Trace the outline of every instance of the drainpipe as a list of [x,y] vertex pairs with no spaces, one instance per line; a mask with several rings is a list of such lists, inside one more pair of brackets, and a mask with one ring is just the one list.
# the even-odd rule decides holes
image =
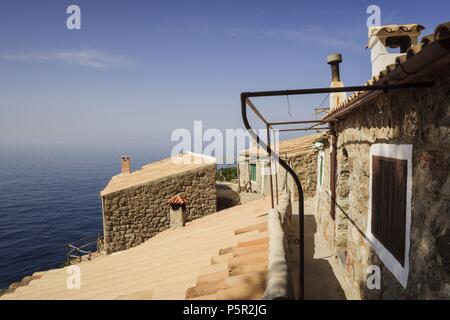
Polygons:
[[[267,149],[266,149],[268,156],[268,166],[270,171],[269,175],[270,183],[271,203],[272,210],[274,207],[274,192],[273,187],[272,168],[272,151],[270,147],[271,146],[270,135],[270,126],[268,125],[266,126],[267,132]],[[264,176],[263,179],[265,178]]]
[[337,139],[336,134],[335,127],[334,123],[330,123],[330,144],[331,148],[330,159],[330,189],[331,197],[330,214],[333,220],[335,220],[336,197],[336,187],[337,165]]

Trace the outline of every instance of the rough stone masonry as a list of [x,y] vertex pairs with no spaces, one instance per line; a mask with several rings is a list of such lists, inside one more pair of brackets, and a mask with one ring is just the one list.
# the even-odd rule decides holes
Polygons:
[[134,247],[170,227],[169,215],[170,205],[166,202],[174,196],[179,195],[187,200],[186,211],[186,222],[216,212],[216,195],[215,180],[216,168],[215,164],[208,164],[175,174],[169,175],[111,193],[102,196],[103,205],[104,237],[105,250],[107,254]]

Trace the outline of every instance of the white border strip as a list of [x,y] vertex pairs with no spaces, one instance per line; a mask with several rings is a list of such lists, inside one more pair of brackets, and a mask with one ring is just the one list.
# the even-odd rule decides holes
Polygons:
[[[321,149],[318,153],[317,162],[317,189],[320,191],[322,191],[324,179],[325,173],[324,175],[325,167],[325,152],[322,150]],[[320,179],[320,174],[322,170],[322,182]],[[322,157],[322,165],[321,167],[321,162],[320,160]]]
[[[409,267],[410,238],[411,228],[411,209],[412,187],[412,145],[377,144],[373,144],[370,149],[370,155],[369,168],[370,172],[369,185],[369,191],[368,214],[367,227],[366,232],[368,240],[383,263],[389,269],[405,289],[408,281]],[[372,233],[371,229],[372,211],[371,213],[372,199],[372,156],[379,156],[403,160],[407,160],[407,182],[406,205],[406,218],[405,251],[405,255],[404,268],[396,259],[376,238]]]

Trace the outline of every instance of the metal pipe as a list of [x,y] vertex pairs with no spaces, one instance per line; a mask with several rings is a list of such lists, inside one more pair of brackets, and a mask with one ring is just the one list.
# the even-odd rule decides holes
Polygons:
[[342,61],[342,55],[338,53],[334,53],[336,54],[332,54],[327,57],[327,63],[331,65],[332,75],[332,81],[335,82],[339,82],[341,81],[340,74],[339,65]]
[[[299,199],[298,203],[299,225],[299,299],[302,300],[304,299],[304,198],[302,186],[300,181],[294,170],[282,159],[275,153],[273,156],[276,161],[291,175],[295,183],[298,190],[298,195]],[[242,93],[240,98],[241,102],[241,113],[244,124],[250,135],[259,142],[262,147],[271,150],[264,142],[260,140],[256,132],[250,125],[247,116],[247,102],[248,98],[245,93]]]
[[274,126],[284,125],[297,124],[308,124],[317,123],[321,123],[325,124],[326,122],[318,120],[308,120],[306,121],[292,121],[280,122],[276,122],[268,123],[271,127]]
[[336,133],[333,123],[330,126],[330,137],[331,141],[330,143],[331,147],[330,162],[330,185],[331,199],[330,214],[333,220],[335,220],[336,204],[336,187],[337,165],[337,148]]
[[[257,115],[265,124],[270,126],[291,124],[314,123],[318,124],[323,123],[329,123],[330,129],[334,134],[334,139],[332,140],[334,147],[334,152],[332,164],[336,172],[336,137],[333,124],[330,120],[326,121],[297,121],[268,123],[248,98],[253,97],[282,96],[289,95],[317,94],[339,92],[366,91],[385,91],[393,89],[405,89],[415,87],[432,87],[434,82],[420,82],[416,83],[391,85],[387,84],[366,86],[340,87],[326,88],[304,89],[273,91],[249,92],[244,92],[240,94],[241,106],[241,113],[244,124],[249,133],[257,142],[261,147],[265,148],[272,154],[271,147],[262,142],[256,132],[250,125],[247,116],[247,104]],[[286,161],[281,158],[274,152],[273,157],[292,177],[296,186],[298,191],[299,235],[299,298],[304,300],[304,196],[301,182],[294,170],[290,167]],[[335,210],[334,206],[335,194],[335,174],[332,174],[334,187],[332,192],[334,192],[332,210]]]
[[258,97],[278,96],[295,95],[316,94],[320,94],[338,92],[370,91],[387,90],[391,90],[404,89],[414,87],[421,87],[421,88],[433,86],[433,82],[416,82],[418,83],[402,84],[397,84],[393,85],[385,84],[380,85],[362,86],[336,87],[305,89],[283,90],[269,91],[251,92],[247,92],[241,93],[245,98]]
[[326,127],[317,127],[319,128],[313,127],[309,127],[307,128],[286,129],[281,129],[277,131],[282,132],[287,132],[302,131],[306,131],[323,130],[327,130],[330,128]]
[[250,100],[246,103],[248,103],[248,105],[252,110],[258,117],[259,119],[267,125],[268,125],[268,123],[266,119],[264,117],[257,109],[251,101]]
[[272,168],[272,159],[271,157],[272,151],[270,147],[271,144],[270,139],[270,126],[268,125],[266,126],[267,132],[267,149],[269,168],[270,172],[269,176],[270,182],[271,204],[273,210],[274,206],[274,200],[273,187]]
[[[276,165],[275,166],[275,184],[276,196],[276,200],[277,206],[279,203],[279,198],[278,181],[278,169]],[[270,128],[272,131],[273,135],[274,147],[275,151],[277,151],[277,147],[276,144],[277,140],[275,134],[275,132],[271,126]]]

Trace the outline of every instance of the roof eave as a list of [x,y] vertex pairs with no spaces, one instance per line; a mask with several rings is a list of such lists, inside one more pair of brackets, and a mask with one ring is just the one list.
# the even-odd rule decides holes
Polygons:
[[[393,84],[407,83],[409,81],[413,81],[430,69],[436,64],[446,57],[450,56],[450,38],[438,39],[427,45],[422,45],[419,47],[411,48],[405,56],[397,59],[396,64],[389,66],[381,72],[379,76],[366,83],[368,86],[382,83]],[[362,104],[366,103],[384,92],[378,91],[368,92],[358,92],[350,97],[348,101],[329,114],[325,116],[322,120],[326,122],[332,122],[358,107]]]

